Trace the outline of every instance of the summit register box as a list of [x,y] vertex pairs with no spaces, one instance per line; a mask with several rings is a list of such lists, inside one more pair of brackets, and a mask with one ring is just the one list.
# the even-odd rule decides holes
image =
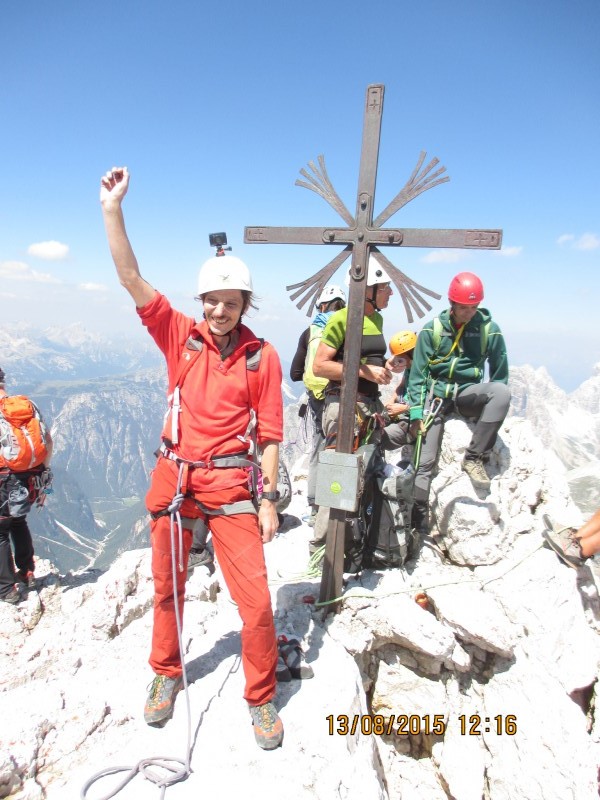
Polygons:
[[360,455],[354,454],[340,453],[330,450],[324,450],[319,454],[319,459],[315,497],[315,505],[355,512],[358,508],[358,501],[363,475],[363,460]]

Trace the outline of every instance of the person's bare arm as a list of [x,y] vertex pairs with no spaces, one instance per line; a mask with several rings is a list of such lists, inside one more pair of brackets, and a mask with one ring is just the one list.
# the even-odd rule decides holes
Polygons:
[[[262,449],[261,468],[263,476],[263,490],[269,492],[277,491],[277,479],[279,459],[279,443],[274,441],[264,442]],[[271,501],[262,498],[258,515],[259,526],[264,544],[270,542],[274,537],[279,525],[277,513],[277,501]]]
[[[329,380],[341,383],[343,376],[343,362],[334,361],[337,351],[323,342],[320,342],[316,352],[313,364],[313,371],[316,376],[326,378]],[[359,378],[365,379],[381,385],[386,385],[391,382],[392,374],[387,368],[378,366],[361,364],[359,368]]]
[[341,382],[343,373],[343,364],[334,360],[337,352],[337,350],[327,345],[323,342],[320,342],[316,351],[313,363],[313,371],[315,376],[325,378],[332,381]]
[[141,276],[136,258],[126,232],[121,204],[127,192],[129,184],[129,174],[126,167],[114,167],[101,178],[100,198],[108,241],[111,253],[120,282],[127,290],[139,308],[143,307],[154,297],[155,289]]

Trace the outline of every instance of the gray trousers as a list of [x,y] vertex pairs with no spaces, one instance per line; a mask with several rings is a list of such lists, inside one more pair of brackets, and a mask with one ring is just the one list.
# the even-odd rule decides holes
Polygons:
[[418,471],[415,480],[414,500],[418,503],[427,503],[432,476],[439,452],[446,417],[454,409],[461,415],[472,420],[477,420],[471,440],[465,454],[466,459],[487,458],[494,445],[498,432],[508,412],[511,394],[507,385],[500,382],[487,382],[470,386],[460,393],[450,408],[436,417],[423,440]]
[[403,415],[399,421],[387,425],[383,430],[381,438],[381,443],[385,451],[391,450],[395,450],[407,444],[408,440],[408,432],[409,424],[407,416]]
[[313,436],[311,452],[308,471],[307,492],[307,500],[310,506],[315,506],[315,496],[317,476],[318,459],[320,453],[324,447],[325,441],[325,436],[323,430],[323,419],[324,399],[319,400],[309,391],[308,398],[308,405],[312,414],[314,419],[315,431]]

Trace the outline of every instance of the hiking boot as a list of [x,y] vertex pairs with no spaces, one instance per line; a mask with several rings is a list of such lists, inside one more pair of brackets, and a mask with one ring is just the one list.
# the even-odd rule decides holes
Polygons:
[[283,727],[282,722],[273,703],[268,702],[258,706],[249,706],[249,709],[254,729],[255,738],[258,746],[265,750],[270,750],[275,749],[281,744],[283,737]]
[[577,568],[585,564],[586,558],[582,554],[580,542],[575,535],[576,530],[573,528],[565,528],[555,531],[547,515],[544,515],[543,519],[547,529],[543,531],[543,536],[546,542],[567,565]]
[[201,549],[191,549],[189,553],[188,562],[188,576],[192,573],[194,568],[198,566],[202,566],[207,568],[210,576],[215,572],[215,568],[213,556],[209,549],[205,547]]
[[474,488],[489,491],[491,483],[490,479],[484,467],[483,459],[481,458],[470,459],[465,457],[462,462],[462,468],[470,478]]
[[35,576],[33,571],[18,570],[16,573],[16,578],[28,588],[33,589],[37,588],[37,584]]
[[23,599],[19,590],[16,586],[13,586],[11,590],[6,594],[0,597],[0,601],[6,602],[10,604],[15,605],[19,603]]
[[162,727],[171,717],[173,713],[175,700],[178,692],[181,690],[183,683],[182,677],[172,678],[162,675],[156,675],[149,688],[149,691],[144,710],[144,719],[147,724],[156,727]]

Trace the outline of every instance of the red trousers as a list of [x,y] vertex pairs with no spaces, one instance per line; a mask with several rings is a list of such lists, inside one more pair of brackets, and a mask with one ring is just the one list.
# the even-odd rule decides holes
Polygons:
[[[277,644],[261,536],[256,515],[247,513],[232,515],[204,515],[190,496],[186,497],[180,510],[182,518],[205,518],[212,534],[215,553],[231,596],[238,607],[242,622],[242,661],[246,682],[244,697],[250,705],[260,705],[272,699],[276,690],[275,672],[277,661]],[[173,586],[170,515],[151,521],[152,567],[154,583],[154,619],[150,665],[155,673],[175,677],[183,672],[177,636]],[[171,504],[177,488],[178,466],[167,458],[159,458],[146,499],[147,508],[151,513],[162,510]],[[195,492],[195,498],[211,509],[229,503],[250,498],[246,484],[214,492]],[[175,543],[178,605],[182,621],[188,556],[193,534],[190,529],[184,529],[182,561],[183,571],[179,571],[180,558],[177,527],[175,527]]]

